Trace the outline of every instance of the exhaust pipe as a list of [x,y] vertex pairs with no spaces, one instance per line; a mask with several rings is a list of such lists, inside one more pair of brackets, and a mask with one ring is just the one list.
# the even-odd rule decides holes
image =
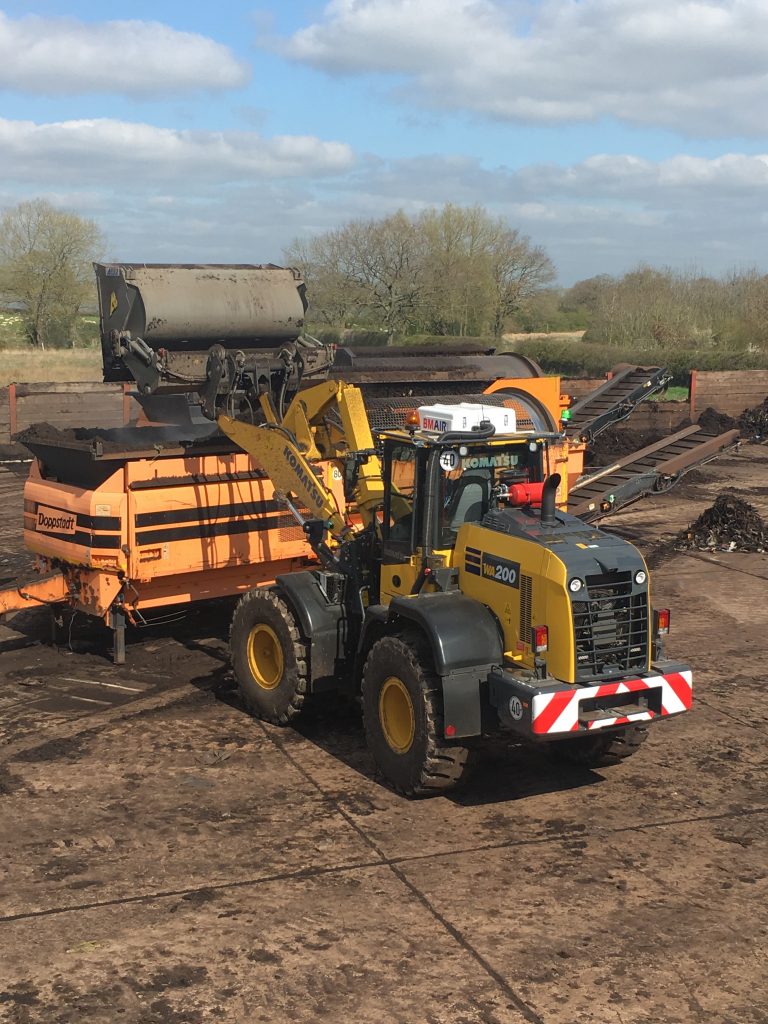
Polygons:
[[551,527],[557,525],[555,495],[561,481],[561,475],[556,473],[549,476],[544,483],[542,491],[541,508],[541,525]]

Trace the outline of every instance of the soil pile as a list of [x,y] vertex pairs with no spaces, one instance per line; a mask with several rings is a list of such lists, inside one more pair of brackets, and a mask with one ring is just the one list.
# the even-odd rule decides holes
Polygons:
[[723,494],[686,529],[680,532],[675,541],[675,548],[682,549],[717,550],[752,552],[764,552],[768,546],[768,527],[757,511],[751,504],[732,494]]
[[698,418],[698,424],[701,429],[709,433],[718,434],[733,429],[739,429],[742,437],[746,439],[761,441],[768,436],[768,397],[761,404],[751,409],[745,409],[738,418],[734,418],[711,407],[706,409]]
[[194,446],[195,442],[202,442],[213,438],[217,431],[216,425],[212,423],[196,426],[100,428],[69,428],[61,429],[44,421],[31,425],[14,436],[13,440],[34,452],[42,446],[59,447],[79,447],[87,451],[93,442],[98,441],[103,452],[107,454],[144,450]]
[[598,467],[610,465],[622,457],[640,450],[654,443],[667,435],[668,431],[645,431],[633,430],[627,427],[609,427],[598,435],[587,449],[585,461],[588,466]]
[[720,434],[729,430],[739,428],[739,424],[738,420],[730,416],[711,407],[709,407],[702,412],[697,421],[700,428],[707,433]]

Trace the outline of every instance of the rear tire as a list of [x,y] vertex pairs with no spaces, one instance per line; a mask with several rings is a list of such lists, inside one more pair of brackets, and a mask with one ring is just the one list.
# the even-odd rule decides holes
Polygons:
[[631,756],[641,747],[647,737],[648,729],[644,724],[628,725],[612,732],[599,732],[579,738],[551,742],[548,746],[549,753],[555,759],[590,768],[604,767],[617,764]]
[[236,606],[230,630],[230,653],[233,670],[244,704],[249,713],[274,724],[285,725],[300,712],[307,690],[307,669],[306,650],[291,610],[275,591],[255,588],[242,597]]
[[367,743],[378,769],[396,790],[408,796],[423,796],[444,793],[456,787],[464,778],[469,767],[470,751],[465,746],[448,744],[443,737],[443,721],[440,679],[434,671],[431,651],[420,633],[409,632],[401,635],[383,637],[373,645],[365,663],[362,688],[364,721]]

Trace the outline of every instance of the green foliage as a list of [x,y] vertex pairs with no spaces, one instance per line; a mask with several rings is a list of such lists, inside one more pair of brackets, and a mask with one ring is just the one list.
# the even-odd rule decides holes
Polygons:
[[26,342],[26,337],[24,329],[24,322],[20,313],[10,310],[0,310],[0,349],[11,349],[22,348]]
[[510,319],[509,328],[513,332],[545,333],[567,332],[585,330],[589,322],[589,311],[582,305],[570,308],[563,301],[565,293],[560,289],[544,289],[529,297],[523,305]]
[[429,209],[417,217],[409,217],[402,211],[378,220],[352,221],[343,227],[308,240],[296,240],[285,252],[285,261],[299,268],[305,277],[310,305],[308,315],[312,323],[332,326],[351,325],[385,331],[389,340],[415,333],[463,337],[489,333],[499,338],[506,324],[531,296],[554,278],[554,267],[544,251],[501,219],[494,219],[481,207],[462,208],[449,203],[441,209]]
[[654,394],[650,396],[650,401],[663,401],[684,402],[688,401],[690,388],[687,386],[670,386],[663,392]]
[[488,336],[470,336],[423,334],[417,333],[399,337],[394,341],[396,345],[417,347],[426,346],[440,346],[448,350],[452,345],[459,346],[476,345],[482,348],[488,349],[496,347],[498,343],[496,339]]
[[378,330],[350,330],[342,332],[343,344],[353,347],[385,347],[391,340],[387,332]]
[[0,220],[0,291],[9,299],[21,303],[20,317],[27,342],[36,348],[75,346],[78,342],[82,323],[79,311],[82,304],[92,296],[93,284],[92,260],[98,256],[101,243],[100,233],[94,222],[57,209],[44,200],[33,200],[6,211]]
[[620,363],[649,366],[662,365],[673,373],[673,384],[686,387],[691,369],[714,370],[768,369],[768,353],[752,352],[732,352],[721,350],[703,350],[669,348],[662,351],[641,346],[625,347],[585,342],[556,342],[543,339],[535,339],[515,344],[515,350],[535,360],[546,372],[567,377],[600,377]]
[[641,266],[620,278],[604,275],[579,282],[563,294],[560,305],[563,310],[584,312],[588,318],[585,341],[666,353],[672,348],[695,351],[706,359],[713,352],[751,353],[768,351],[768,276],[752,271],[734,273],[721,280],[690,273]]
[[342,343],[342,336],[344,332],[336,328],[329,328],[315,325],[308,323],[306,329],[306,333],[324,344],[335,344],[337,345]]
[[[93,348],[100,344],[98,317],[77,315],[62,322],[53,317],[49,322],[49,348]],[[0,350],[20,350],[30,346],[30,337],[25,316],[19,312],[0,309]]]

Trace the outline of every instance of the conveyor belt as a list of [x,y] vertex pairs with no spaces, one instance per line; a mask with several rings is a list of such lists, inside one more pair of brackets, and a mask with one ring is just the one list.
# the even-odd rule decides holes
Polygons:
[[589,442],[610,425],[629,416],[638,404],[664,388],[672,377],[669,371],[660,367],[633,367],[629,366],[615,373],[612,378],[569,408],[571,416],[566,429],[569,438]]
[[474,345],[460,345],[446,344],[446,346],[399,347],[337,348],[330,372],[331,376],[359,386],[367,397],[392,397],[429,395],[438,391],[442,394],[482,393],[492,381],[504,378],[526,378],[543,376],[543,370],[529,358],[511,352],[497,353],[494,348],[487,349]]
[[707,462],[739,442],[739,430],[732,430],[718,435],[703,431],[696,425],[692,425],[639,451],[629,455],[581,480],[571,491],[567,511],[588,521],[595,520],[628,504],[649,493],[670,489],[689,469]]

